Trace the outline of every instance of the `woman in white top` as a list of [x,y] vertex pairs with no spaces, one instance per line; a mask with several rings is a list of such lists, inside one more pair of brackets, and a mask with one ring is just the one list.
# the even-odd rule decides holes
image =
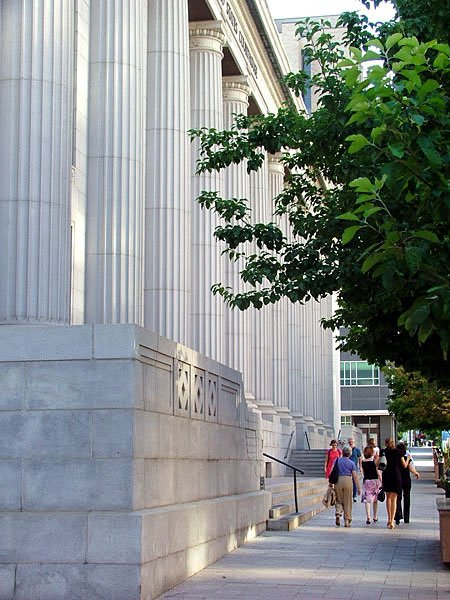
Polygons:
[[373,457],[376,463],[378,460],[378,458],[380,454],[380,450],[378,446],[376,446],[374,438],[369,438],[367,446],[371,446],[373,449]]

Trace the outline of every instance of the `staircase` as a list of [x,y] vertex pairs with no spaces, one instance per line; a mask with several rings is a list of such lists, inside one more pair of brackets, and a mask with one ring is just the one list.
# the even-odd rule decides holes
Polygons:
[[321,501],[326,489],[327,482],[324,478],[297,476],[298,513],[295,512],[295,505],[293,481],[293,477],[283,477],[266,479],[265,486],[266,490],[272,492],[272,506],[269,512],[269,518],[267,521],[267,530],[280,530],[289,531],[298,527],[320,512],[325,509]]
[[[289,463],[298,468],[304,471],[306,477],[317,477],[324,478],[324,466],[326,451],[326,449],[318,449],[304,450],[294,449],[289,459]],[[288,469],[289,474],[293,471]]]

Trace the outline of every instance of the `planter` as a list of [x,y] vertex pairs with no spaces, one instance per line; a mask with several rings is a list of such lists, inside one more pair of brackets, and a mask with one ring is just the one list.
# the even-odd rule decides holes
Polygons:
[[450,563],[450,499],[444,498],[436,499],[437,508],[439,512],[439,526],[440,534],[441,556],[444,563]]
[[440,480],[436,482],[437,487],[445,490],[445,496],[446,498],[450,498],[450,480],[448,479],[444,480]]

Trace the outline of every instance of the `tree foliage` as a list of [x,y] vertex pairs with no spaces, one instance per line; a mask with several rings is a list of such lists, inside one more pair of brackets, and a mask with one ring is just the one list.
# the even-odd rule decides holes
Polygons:
[[[274,223],[253,223],[251,205],[247,199],[224,199],[214,192],[206,192],[198,199],[205,208],[217,211],[223,222],[214,235],[225,243],[231,261],[239,257],[246,262],[240,276],[253,288],[237,295],[219,283],[213,288],[231,305],[245,310],[250,305],[257,307],[288,297],[292,302],[304,302],[336,292],[340,308],[324,326],[349,329],[342,347],[380,366],[390,361],[450,384],[450,371],[447,356],[450,339],[450,46],[436,41],[421,42],[403,30],[391,33],[382,41],[369,30],[367,20],[349,12],[340,18],[348,30],[343,44],[337,44],[327,30],[327,22],[317,23],[307,19],[297,30],[306,41],[305,56],[320,65],[319,73],[309,78],[305,73],[291,73],[285,80],[297,96],[310,87],[317,89],[319,108],[311,115],[300,112],[291,104],[284,105],[275,115],[237,116],[230,131],[200,129],[191,133],[202,141],[198,172],[217,170],[245,160],[249,172],[260,168],[265,153],[281,153],[287,174],[284,191],[274,200]],[[287,237],[276,223],[285,215],[290,231]],[[244,251],[249,240],[255,242],[259,252],[249,254]]]
[[383,370],[392,393],[388,406],[390,412],[395,416],[400,430],[418,430],[428,433],[450,429],[450,389],[446,387],[441,387],[435,382],[431,382],[417,372],[407,372],[402,368],[388,366]]
[[[397,18],[392,21],[380,26],[380,34],[386,36],[396,32],[399,32],[406,36],[414,36],[422,40],[429,40],[436,39],[442,42],[450,43],[450,0],[392,0],[391,3],[395,6]],[[379,5],[381,0],[371,0],[372,4]],[[371,3],[367,1],[364,4],[368,5]]]

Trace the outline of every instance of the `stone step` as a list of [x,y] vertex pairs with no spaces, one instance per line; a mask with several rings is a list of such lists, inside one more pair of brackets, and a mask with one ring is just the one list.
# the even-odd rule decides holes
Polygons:
[[[297,480],[297,492],[298,496],[305,495],[312,493],[319,488],[322,488],[326,483],[326,479],[323,477],[314,477],[313,482],[306,485],[304,485],[303,482]],[[266,490],[270,491],[273,495],[279,493],[294,493],[294,489],[293,478],[289,482],[282,486],[278,486],[270,489],[266,487]]]
[[272,505],[272,506],[269,510],[269,519],[275,520],[291,512],[292,512],[292,510],[289,504],[275,504],[277,505]]
[[[316,478],[318,479],[316,485],[305,488],[301,486],[297,486],[297,496],[300,501],[305,498],[322,493],[323,495],[325,488],[326,490],[327,483],[325,479]],[[284,488],[275,490],[272,490],[272,504],[276,504],[285,503],[287,498],[294,498],[294,489],[293,485]]]
[[[265,489],[273,494],[284,492],[290,492],[293,494],[293,476],[288,476],[286,477],[282,477],[265,480]],[[305,478],[297,476],[297,491],[299,495],[314,492],[317,488],[325,485],[326,481],[324,477],[311,477]]]
[[[298,502],[299,508],[311,504],[320,503],[327,487],[322,487],[311,494],[302,496],[298,495]],[[290,510],[293,511],[295,510],[295,499],[293,493],[289,494],[286,494],[274,496],[272,502],[272,506],[287,505],[291,507]]]
[[303,450],[295,449],[291,451],[291,456],[296,456],[313,457],[324,456],[327,450],[328,449],[319,449]]
[[267,530],[280,530],[289,531],[299,526],[310,519],[324,508],[321,501],[326,488],[326,481],[323,477],[317,478],[297,478],[298,512],[295,512],[295,502],[293,484],[293,478],[285,477],[266,480],[266,489],[272,493],[272,506],[269,512],[269,518],[267,521]]
[[[291,474],[290,476],[278,477],[269,479],[265,478],[265,489],[272,492],[273,491],[288,489],[289,487],[293,488],[293,477]],[[318,477],[312,477],[302,476],[297,473],[297,485],[298,489],[302,489],[313,488],[318,484]]]
[[[321,465],[305,465],[303,463],[301,468],[308,477],[316,477],[314,478],[324,477],[324,469],[323,464]],[[288,469],[286,475],[288,476],[293,474],[292,470]]]
[[[312,476],[319,477],[323,476],[323,472],[326,450],[327,449],[314,449],[310,450],[293,450],[289,460],[290,464],[303,470],[306,476]],[[287,474],[291,474],[292,470],[287,468]]]
[[267,519],[267,530],[272,531],[290,531],[298,527],[312,518],[326,508],[322,505],[314,505],[304,509],[298,513],[289,513],[277,519]]

